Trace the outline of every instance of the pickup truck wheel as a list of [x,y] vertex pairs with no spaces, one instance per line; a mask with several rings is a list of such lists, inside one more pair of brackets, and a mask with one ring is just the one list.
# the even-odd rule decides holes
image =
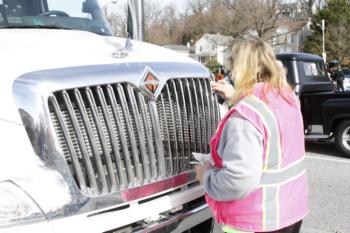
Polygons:
[[344,156],[350,157],[350,121],[348,120],[340,123],[336,130],[335,135],[335,142],[338,149],[346,155]]

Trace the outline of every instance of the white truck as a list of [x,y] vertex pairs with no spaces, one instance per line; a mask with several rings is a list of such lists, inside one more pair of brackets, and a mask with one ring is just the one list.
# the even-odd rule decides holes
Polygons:
[[[211,77],[206,68],[197,62],[169,50],[139,41],[113,37],[107,25],[97,0],[0,0],[0,146],[0,233],[66,233],[81,232],[85,233],[130,232],[210,232],[211,216],[203,196],[203,188],[196,182],[193,167],[189,164],[192,152],[208,153],[210,140],[219,120],[218,104],[209,84]],[[129,1],[133,30],[136,35],[139,31],[135,28],[141,21],[137,5],[141,2]]]

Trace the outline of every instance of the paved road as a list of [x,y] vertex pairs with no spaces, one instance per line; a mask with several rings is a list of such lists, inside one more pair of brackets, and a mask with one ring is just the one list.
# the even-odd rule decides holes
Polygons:
[[335,149],[334,145],[330,143],[324,144],[317,144],[309,141],[306,146],[306,151],[308,171],[309,189],[309,204],[310,212],[308,216],[304,221],[302,228],[301,233],[350,233],[350,159],[344,157]]

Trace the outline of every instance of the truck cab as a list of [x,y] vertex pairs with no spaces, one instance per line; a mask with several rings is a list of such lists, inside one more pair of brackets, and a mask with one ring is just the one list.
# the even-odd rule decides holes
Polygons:
[[[209,153],[209,141],[215,130],[220,118],[217,99],[210,87],[211,75],[207,69],[196,61],[166,49],[137,40],[113,37],[97,0],[0,0],[0,59],[2,66],[0,70],[0,139],[2,151],[0,155],[0,233],[81,232],[90,233],[119,232],[210,232],[211,215],[205,202],[203,188],[196,180],[193,168],[189,163],[192,158],[192,152]],[[129,6],[136,6],[135,2],[129,1]]]
[[334,141],[338,149],[345,156],[350,157],[350,92],[337,92],[333,90],[332,84],[326,71],[324,61],[320,56],[304,53],[287,53],[285,54],[277,54],[276,56],[283,64],[287,72],[287,79],[289,83],[294,89],[300,100],[304,124],[306,138],[320,140],[330,140]]

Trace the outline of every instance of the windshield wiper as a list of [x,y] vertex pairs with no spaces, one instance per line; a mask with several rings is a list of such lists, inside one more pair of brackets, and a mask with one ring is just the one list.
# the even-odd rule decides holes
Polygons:
[[59,29],[68,30],[72,30],[72,28],[68,28],[55,25],[1,25],[0,28],[11,29],[17,29],[26,28],[30,29],[31,28],[48,29]]

